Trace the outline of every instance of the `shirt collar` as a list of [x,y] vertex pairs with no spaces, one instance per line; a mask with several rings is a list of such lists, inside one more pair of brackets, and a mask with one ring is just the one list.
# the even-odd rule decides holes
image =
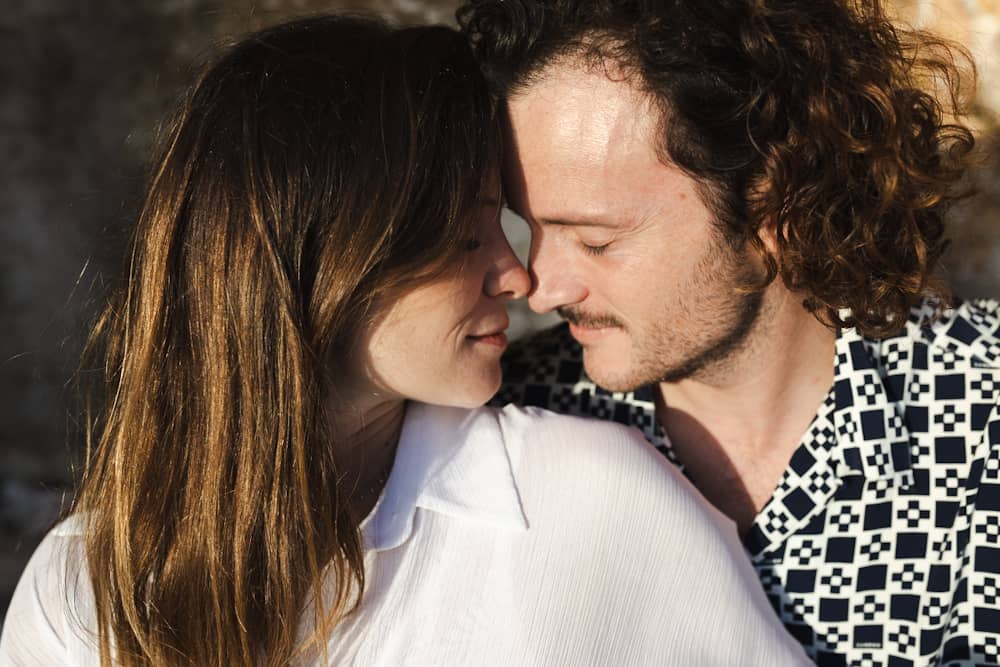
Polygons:
[[495,412],[490,409],[471,410],[410,403],[407,408],[393,467],[379,503],[362,527],[367,545],[379,552],[403,545],[412,532],[417,507],[452,518],[488,524],[503,528],[527,529],[528,523],[521,503],[506,446]]
[[[841,442],[838,453],[841,475],[860,474],[869,479],[892,479],[904,489],[913,483],[909,433],[902,412],[901,396],[895,396],[887,377],[883,377],[882,365],[876,362],[878,342],[864,338],[854,328],[841,330],[837,336],[834,384],[835,407],[832,418]],[[900,379],[905,387],[906,377]]]

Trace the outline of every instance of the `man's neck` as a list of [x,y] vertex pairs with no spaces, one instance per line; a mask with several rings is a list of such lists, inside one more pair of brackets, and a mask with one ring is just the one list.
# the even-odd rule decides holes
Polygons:
[[657,416],[670,438],[675,453],[705,497],[737,523],[745,535],[758,512],[770,498],[802,436],[831,387],[833,378],[835,334],[802,308],[801,298],[774,284],[765,297],[763,310],[745,345],[731,357],[694,377],[673,383],[661,383]]

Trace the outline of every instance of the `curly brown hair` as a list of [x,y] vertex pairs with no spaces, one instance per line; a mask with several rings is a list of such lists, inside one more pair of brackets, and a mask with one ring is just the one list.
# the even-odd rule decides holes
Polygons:
[[[967,51],[932,35],[895,26],[878,0],[717,0],[468,0],[457,14],[497,95],[509,98],[538,80],[550,64],[570,57],[598,67],[610,61],[622,67],[661,110],[660,155],[698,180],[704,197],[732,241],[745,243],[762,257],[766,272],[750,289],[763,289],[779,275],[789,289],[805,294],[804,306],[830,326],[854,327],[867,336],[888,336],[903,327],[913,306],[927,296],[949,301],[949,287],[936,271],[945,246],[943,215],[950,204],[963,194],[958,186],[972,158],[974,139],[970,130],[952,119],[961,117],[964,77],[976,75]],[[773,233],[777,252],[770,251],[762,236]]]

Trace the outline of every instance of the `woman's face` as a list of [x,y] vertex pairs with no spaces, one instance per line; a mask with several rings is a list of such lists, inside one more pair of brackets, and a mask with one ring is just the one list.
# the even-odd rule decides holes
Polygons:
[[373,390],[385,398],[401,398],[441,405],[472,407],[484,404],[499,388],[501,376],[499,360],[507,342],[504,332],[509,323],[505,307],[507,301],[525,296],[530,287],[530,278],[510,247],[500,225],[500,203],[490,196],[477,204],[476,236],[469,243],[455,269],[435,280],[405,293],[388,308],[367,337],[368,376]]

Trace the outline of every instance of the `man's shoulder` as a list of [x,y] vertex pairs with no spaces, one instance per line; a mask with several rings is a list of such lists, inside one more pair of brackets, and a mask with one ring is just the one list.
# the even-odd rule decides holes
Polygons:
[[[950,307],[940,308],[933,302],[926,302],[913,310],[904,330],[899,336],[882,340],[882,348],[890,349],[904,341],[910,341],[921,348],[926,348],[930,354],[926,361],[927,369],[949,371],[958,368],[1000,368],[1000,302],[992,299],[957,301]],[[922,366],[922,358],[915,361]]]
[[896,403],[911,437],[932,443],[933,457],[925,453],[920,459],[920,465],[949,467],[963,462],[968,466],[986,457],[996,457],[1000,439],[1000,301],[982,299],[956,302],[948,308],[938,308],[931,301],[914,310],[905,329],[897,336],[871,341],[877,363],[892,400]]

